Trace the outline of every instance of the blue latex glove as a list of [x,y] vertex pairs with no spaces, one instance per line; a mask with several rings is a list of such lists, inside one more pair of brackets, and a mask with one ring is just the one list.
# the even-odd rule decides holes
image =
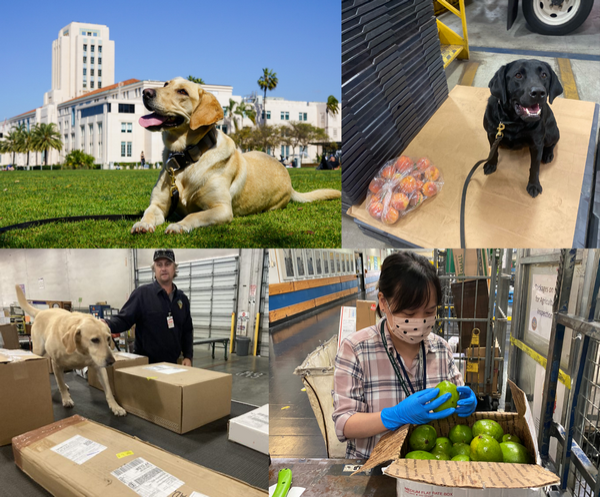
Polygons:
[[436,399],[439,394],[439,388],[430,388],[418,392],[408,397],[395,406],[388,408],[384,408],[381,412],[381,419],[385,427],[389,430],[394,430],[405,424],[415,424],[419,425],[428,423],[433,420],[445,418],[454,413],[455,408],[445,409],[439,412],[429,412],[439,407],[451,397],[451,393],[447,393]]
[[477,404],[477,399],[474,393],[470,387],[466,386],[461,386],[456,388],[459,395],[459,399],[457,404],[456,413],[459,417],[467,417],[471,415],[476,410]]

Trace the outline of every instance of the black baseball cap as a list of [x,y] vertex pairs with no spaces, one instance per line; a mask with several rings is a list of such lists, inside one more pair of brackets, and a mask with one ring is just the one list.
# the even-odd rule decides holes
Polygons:
[[153,261],[155,261],[162,258],[165,258],[175,263],[175,256],[173,250],[167,249],[159,249],[154,252]]

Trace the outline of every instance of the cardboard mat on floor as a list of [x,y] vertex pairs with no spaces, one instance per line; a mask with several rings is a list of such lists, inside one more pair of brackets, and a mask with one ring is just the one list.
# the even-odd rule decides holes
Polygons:
[[[511,246],[516,248],[527,247],[569,247],[573,246],[582,189],[588,192],[590,185],[583,184],[591,133],[594,123],[596,103],[557,98],[552,105],[561,136],[555,149],[553,162],[540,166],[540,181],[544,191],[534,199],[526,191],[529,175],[530,155],[528,149],[512,150],[500,148],[497,171],[489,176],[484,175],[482,163],[473,176],[468,189],[465,213],[466,246],[475,247]],[[425,247],[447,246],[460,247],[459,223],[461,194],[466,176],[475,163],[489,155],[489,143],[483,127],[483,117],[490,92],[488,88],[456,86],[450,93],[448,98],[405,150],[404,154],[416,160],[426,155],[443,172],[445,183],[441,192],[392,226],[386,225],[370,216],[364,204],[351,206],[348,214],[376,229],[414,245]]]

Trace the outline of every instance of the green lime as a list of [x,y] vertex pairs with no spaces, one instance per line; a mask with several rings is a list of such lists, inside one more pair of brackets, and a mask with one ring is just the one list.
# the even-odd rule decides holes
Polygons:
[[442,451],[449,455],[450,455],[451,451],[452,445],[449,439],[445,437],[439,437],[436,439],[436,443],[432,451]]
[[502,442],[513,442],[517,443],[522,444],[522,442],[519,438],[518,436],[510,434],[504,434],[502,438]]
[[414,429],[409,439],[409,444],[410,448],[414,451],[422,450],[426,451],[430,451],[435,446],[435,442],[437,438],[437,433],[435,429],[430,425],[420,425]]
[[451,458],[449,454],[447,453],[442,449],[437,449],[433,448],[435,449],[431,451],[431,455],[436,459],[441,460],[450,460]]
[[452,456],[463,455],[470,456],[470,445],[469,445],[465,443],[457,443],[452,446],[450,454]]
[[502,442],[502,438],[504,434],[504,432],[500,424],[493,420],[483,419],[475,422],[472,428],[473,438],[483,434],[492,436],[498,443]]
[[455,461],[467,461],[467,462],[471,460],[469,456],[467,455],[458,455],[456,456],[455,456],[450,460]]
[[503,457],[503,461],[507,463],[528,464],[532,462],[532,459],[526,448],[521,444],[508,441],[510,442],[504,442],[499,444]]
[[438,398],[446,393],[450,393],[451,395],[450,399],[443,403],[441,406],[434,410],[434,412],[439,412],[445,409],[450,408],[456,408],[459,399],[459,395],[455,384],[448,381],[442,381],[435,387],[439,389],[439,395],[435,398]]
[[503,453],[499,443],[493,437],[483,434],[475,437],[471,443],[471,452],[470,457],[472,461],[491,462],[503,462]]
[[471,428],[466,425],[456,425],[451,428],[449,434],[449,438],[452,443],[461,443],[470,444],[473,438],[473,434]]
[[413,451],[408,453],[405,457],[405,459],[411,459],[430,460],[435,459],[435,457],[430,453],[425,451],[419,450],[415,451]]

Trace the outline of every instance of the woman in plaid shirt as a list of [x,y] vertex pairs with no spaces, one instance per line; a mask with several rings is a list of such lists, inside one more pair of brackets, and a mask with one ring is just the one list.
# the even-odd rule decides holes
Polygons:
[[[334,378],[334,409],[333,418],[339,440],[347,443],[346,457],[350,459],[368,459],[379,438],[387,431],[396,429],[404,424],[425,424],[435,419],[445,418],[455,412],[463,418],[475,411],[477,400],[472,390],[465,386],[461,374],[455,364],[447,342],[432,332],[435,324],[437,306],[441,299],[441,287],[435,269],[426,258],[411,252],[400,252],[388,256],[383,262],[378,287],[378,315],[386,317],[379,324],[359,331],[342,342],[336,358]],[[449,392],[436,400],[440,390],[434,387],[444,379],[456,384],[460,397],[457,408],[450,408],[437,412],[431,412],[450,398]]]

